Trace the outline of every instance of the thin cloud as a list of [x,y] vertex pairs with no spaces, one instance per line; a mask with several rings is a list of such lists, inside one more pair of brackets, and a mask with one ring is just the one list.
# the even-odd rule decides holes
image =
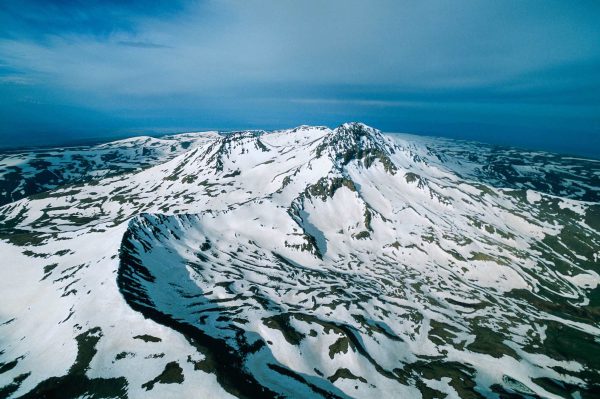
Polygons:
[[153,49],[163,49],[172,48],[172,46],[149,42],[133,41],[118,41],[117,43],[122,46],[138,48]]
[[26,85],[30,85],[34,83],[30,78],[25,77],[17,75],[6,75],[4,76],[0,76],[0,84],[2,83],[7,84]]

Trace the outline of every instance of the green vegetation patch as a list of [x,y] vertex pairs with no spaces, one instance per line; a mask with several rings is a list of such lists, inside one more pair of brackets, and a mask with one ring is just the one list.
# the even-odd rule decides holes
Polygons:
[[144,341],[145,342],[160,342],[163,340],[160,338],[156,337],[146,334],[142,334],[144,335],[139,335],[132,337],[135,339],[139,339]]
[[298,346],[305,337],[305,335],[299,332],[291,325],[290,320],[292,316],[291,314],[279,314],[277,315],[271,316],[263,319],[263,324],[270,328],[279,330],[283,335],[286,341],[292,345]]
[[341,378],[346,379],[358,380],[364,383],[367,383],[367,380],[363,377],[354,375],[349,369],[343,368],[339,368],[334,374],[329,377],[328,376],[328,380],[334,383],[339,379]]
[[93,358],[97,352],[96,346],[102,335],[100,327],[95,327],[81,334],[76,337],[78,351],[75,362],[71,367],[66,375],[59,377],[51,377],[41,382],[28,393],[21,397],[26,399],[41,398],[69,398],[82,397],[105,398],[127,398],[127,381],[124,377],[112,378],[89,378],[86,373]]
[[333,344],[329,346],[329,356],[332,360],[334,358],[336,354],[341,353],[347,353],[350,346],[350,342],[347,337],[343,336],[343,337],[338,338]]
[[166,364],[165,368],[158,376],[151,380],[141,385],[143,389],[144,388],[151,391],[156,383],[167,384],[171,384],[175,383],[179,384],[183,383],[184,379],[183,369],[181,367],[175,360]]

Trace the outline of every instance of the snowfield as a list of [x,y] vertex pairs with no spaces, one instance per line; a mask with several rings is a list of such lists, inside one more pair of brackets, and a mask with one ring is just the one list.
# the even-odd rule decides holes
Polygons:
[[0,397],[241,398],[506,398],[510,397],[591,398],[600,396],[600,164],[594,161],[471,143],[382,132],[357,122],[333,128],[304,126],[276,132],[189,133],[159,138],[139,137],[91,147],[0,155]]

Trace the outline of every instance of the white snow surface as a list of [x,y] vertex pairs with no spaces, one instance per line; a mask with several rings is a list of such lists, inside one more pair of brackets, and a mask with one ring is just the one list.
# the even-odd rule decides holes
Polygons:
[[[88,379],[113,379],[119,395],[130,397],[242,397],[254,386],[285,397],[423,397],[427,389],[451,397],[463,397],[467,391],[482,397],[498,397],[494,386],[516,394],[553,398],[565,396],[539,381],[556,381],[584,394],[600,378],[595,361],[544,350],[544,345],[556,345],[556,331],[569,331],[599,351],[600,324],[568,313],[570,308],[588,309],[591,291],[600,284],[597,266],[598,254],[600,235],[586,216],[597,204],[524,190],[488,185],[462,177],[475,169],[434,155],[428,141],[406,135],[387,136],[363,124],[345,124],[335,129],[305,126],[277,132],[200,133],[128,139],[95,147],[93,152],[118,151],[128,165],[143,165],[117,174],[99,167],[93,179],[14,201],[0,207],[3,231],[10,231],[0,241],[0,363],[12,366],[0,374],[0,387],[11,387],[8,397],[18,397],[73,372],[85,350],[81,345],[84,334],[98,338],[82,374]],[[234,352],[252,383],[237,385],[227,368],[213,365],[223,359],[220,350]],[[0,160],[0,168],[28,164],[31,154],[11,155]],[[175,363],[183,380],[168,381],[157,378]],[[588,241],[577,248],[569,238],[574,230]],[[147,147],[160,148],[150,160],[143,158]]]

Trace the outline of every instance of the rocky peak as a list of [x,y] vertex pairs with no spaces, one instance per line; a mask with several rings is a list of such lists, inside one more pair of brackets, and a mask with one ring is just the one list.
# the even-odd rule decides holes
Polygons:
[[361,123],[354,122],[341,125],[332,131],[316,149],[317,158],[325,154],[331,157],[339,168],[343,167],[352,161],[356,160],[362,163],[364,167],[369,167],[378,159],[383,165],[387,172],[394,174],[397,168],[388,155],[395,153],[394,145],[386,140],[379,130],[370,127]]

